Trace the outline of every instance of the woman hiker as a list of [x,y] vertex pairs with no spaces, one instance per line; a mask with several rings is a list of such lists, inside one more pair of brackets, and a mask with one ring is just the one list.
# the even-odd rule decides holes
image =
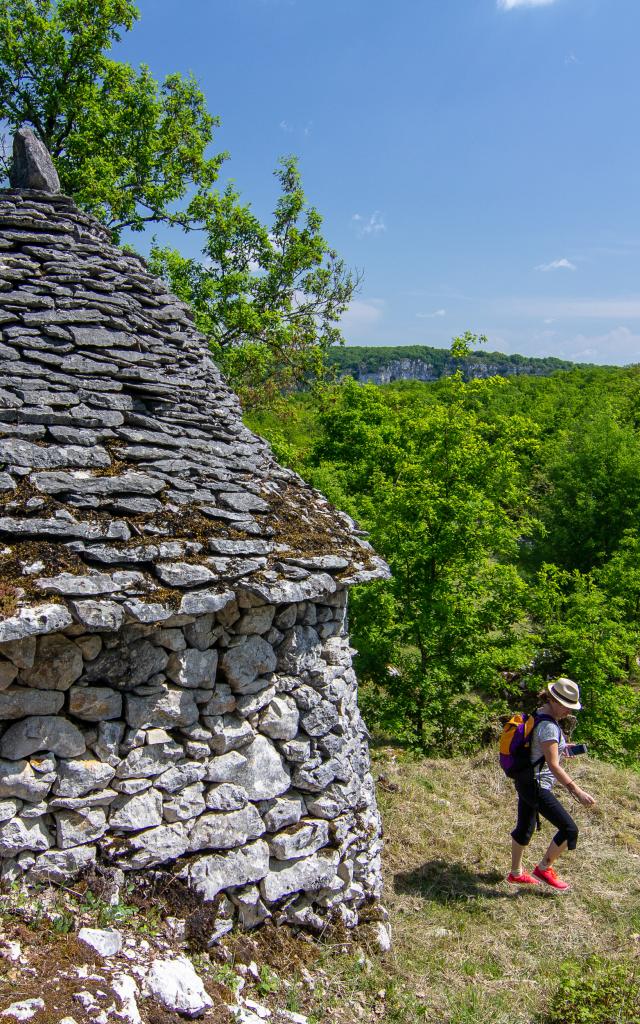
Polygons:
[[[559,678],[549,684],[545,692],[546,702],[537,712],[537,716],[545,716],[534,728],[531,741],[530,756],[533,772],[515,780],[518,802],[517,824],[512,833],[512,868],[507,880],[515,884],[537,884],[541,881],[557,890],[564,891],[570,888],[569,884],[559,878],[552,865],[567,850],[575,850],[577,843],[578,829],[574,821],[552,791],[556,780],[585,807],[592,807],[595,803],[594,798],[578,786],[560,764],[560,759],[568,755],[566,739],[558,723],[568,715],[581,709],[579,686],[568,678]],[[533,876],[523,871],[522,864],[523,853],[534,832],[538,813],[558,829],[543,858],[533,870]]]

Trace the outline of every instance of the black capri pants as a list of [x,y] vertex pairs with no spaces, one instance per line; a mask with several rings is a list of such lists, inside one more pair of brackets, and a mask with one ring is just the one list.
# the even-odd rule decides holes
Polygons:
[[540,787],[535,779],[528,778],[514,781],[518,797],[517,825],[510,835],[518,844],[524,846],[528,845],[534,832],[538,813],[558,829],[553,841],[559,846],[566,841],[569,850],[576,850],[578,835],[578,827],[573,819],[551,790]]

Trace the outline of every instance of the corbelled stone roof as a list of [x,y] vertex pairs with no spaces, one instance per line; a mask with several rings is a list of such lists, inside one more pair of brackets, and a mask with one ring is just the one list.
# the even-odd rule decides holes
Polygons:
[[348,584],[386,574],[386,568],[348,519],[292,472],[278,465],[268,445],[243,426],[238,400],[224,383],[187,308],[146,271],[144,261],[113,246],[108,231],[62,195],[13,189],[0,194],[0,641],[64,628],[75,599],[107,596],[147,623],[182,611],[191,615],[216,609],[241,589],[248,602],[301,600],[336,590],[336,577]]

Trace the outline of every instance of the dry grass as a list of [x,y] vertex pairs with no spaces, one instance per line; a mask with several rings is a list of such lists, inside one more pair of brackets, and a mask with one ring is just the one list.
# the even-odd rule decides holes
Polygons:
[[[192,942],[191,954],[216,1004],[202,1024],[226,1022],[237,971],[254,960],[260,970],[259,977],[246,976],[246,993],[274,1010],[286,1009],[306,1014],[310,1024],[543,1024],[546,1005],[558,985],[563,962],[581,962],[594,953],[625,963],[636,960],[640,978],[640,775],[594,762],[576,762],[571,772],[599,801],[592,814],[572,805],[581,830],[578,852],[561,861],[561,871],[574,885],[564,896],[545,889],[517,890],[505,883],[515,808],[514,793],[490,754],[474,759],[414,761],[388,747],[374,752],[374,771],[380,778],[378,794],[385,823],[386,903],[390,911],[394,937],[393,952],[381,957],[366,926],[353,933],[333,927],[318,942],[295,936],[287,929],[268,926],[248,935],[234,934],[210,952],[195,952],[203,943]],[[163,920],[167,914],[191,919],[193,899],[178,886],[162,887],[161,880],[126,895],[128,903],[112,908],[100,901],[100,878],[84,880],[94,894],[46,888],[28,897],[12,891],[0,897],[0,938],[20,940],[29,966],[20,967],[0,958],[0,1005],[46,991],[48,1007],[33,1024],[56,1024],[64,1016],[73,1016],[79,1024],[91,1024],[73,996],[80,985],[74,966],[96,960],[77,944],[73,934],[81,924],[112,925],[148,944],[148,959],[172,947]],[[140,1006],[145,1024],[179,1024],[179,1019],[143,999]],[[545,822],[530,847],[529,868],[541,856],[553,831]],[[109,984],[83,981],[79,987],[109,991]],[[117,962],[112,969],[130,969],[129,962]],[[96,963],[97,975],[105,974],[105,964]]]
[[[514,824],[515,795],[490,754],[474,759],[409,762],[390,750],[377,751],[376,766],[389,782],[378,792],[386,827],[386,899],[393,917],[395,948],[386,965],[387,971],[416,995],[415,1019],[442,1024],[531,1024],[544,1007],[548,995],[556,987],[560,964],[570,958],[580,959],[594,953],[623,958],[640,955],[640,775],[586,760],[572,764],[574,778],[597,797],[598,807],[591,813],[570,802],[581,832],[577,851],[560,862],[561,873],[574,887],[563,896],[543,887],[524,891],[510,887],[504,879],[509,867],[510,831]],[[553,828],[543,820],[541,833],[534,835],[526,865],[531,869],[553,835]]]

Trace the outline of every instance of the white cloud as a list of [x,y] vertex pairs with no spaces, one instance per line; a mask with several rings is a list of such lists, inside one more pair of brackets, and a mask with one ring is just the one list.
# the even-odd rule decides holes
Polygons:
[[580,64],[580,62],[574,53],[570,52],[566,57],[564,62],[567,66]]
[[446,309],[439,309],[431,313],[420,312],[416,314],[416,318],[426,319],[437,318],[446,316]]
[[554,270],[565,269],[574,271],[577,269],[576,265],[565,258],[563,258],[551,262],[547,264],[542,264],[535,267],[536,271],[548,272]]
[[352,301],[341,321],[341,329],[346,336],[348,342],[359,337],[366,337],[367,333],[383,316],[385,308],[385,301],[376,297],[369,299],[357,299]]
[[290,133],[294,131],[294,127],[290,123],[283,119],[279,124],[280,129],[286,133]]
[[578,334],[563,344],[564,357],[575,361],[618,364],[640,363],[640,334],[634,334],[627,326],[620,326],[600,335],[592,335]]
[[352,217],[352,222],[355,226],[359,237],[372,236],[376,236],[386,231],[386,225],[380,211],[375,211],[367,217],[356,212]]
[[522,7],[532,7],[547,6],[553,4],[557,0],[497,0],[497,5],[499,9],[506,10],[510,10]]

